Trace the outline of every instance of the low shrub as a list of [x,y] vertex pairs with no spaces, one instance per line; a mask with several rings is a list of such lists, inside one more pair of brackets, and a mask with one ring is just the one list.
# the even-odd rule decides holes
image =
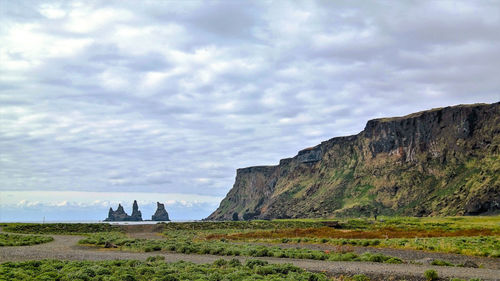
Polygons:
[[17,223],[15,224],[10,224],[6,227],[3,228],[4,231],[9,232],[21,233],[44,234],[79,234],[88,233],[120,231],[121,230],[118,226],[114,226],[110,224],[104,223],[49,223],[45,224],[27,223]]
[[164,261],[165,259],[165,257],[163,256],[158,255],[156,256],[151,256],[146,259],[147,262],[149,262]]
[[370,278],[363,274],[358,274],[353,276],[350,278],[354,281],[370,281]]
[[268,262],[266,261],[254,259],[250,259],[246,261],[245,266],[252,269],[256,266],[261,266],[268,265]]
[[0,264],[0,280],[59,280],[63,281],[76,280],[193,280],[232,280],[236,281],[245,280],[311,280],[324,281],[329,280],[324,274],[308,272],[290,264],[275,265],[259,260],[248,260],[244,266],[237,260],[226,261],[218,260],[211,264],[196,264],[182,261],[174,263],[165,263],[161,258],[151,257],[146,261],[125,260],[103,261],[68,261],[50,260],[19,262],[9,262]]
[[424,271],[424,276],[427,281],[434,281],[439,279],[438,275],[436,271],[432,269],[431,269]]
[[455,265],[451,263],[443,260],[436,259],[431,262],[431,265],[442,266],[453,266]]
[[164,225],[165,231],[180,230],[188,230],[192,231],[199,230],[213,230],[222,229],[226,230],[231,229],[245,230],[252,229],[256,230],[265,229],[275,229],[298,228],[310,228],[323,227],[326,225],[319,221],[282,220],[274,220],[270,221],[262,220],[254,220],[250,221],[219,221],[221,222],[213,221],[189,222],[171,222]]
[[241,245],[209,240],[210,241],[194,241],[187,239],[145,240],[147,239],[133,239],[127,238],[123,233],[96,233],[80,241],[78,243],[103,246],[110,243],[123,249],[144,252],[150,252],[162,250],[183,253],[208,254],[224,256],[234,256],[271,257],[306,259],[340,261],[365,261],[395,263],[403,263],[400,259],[380,254],[375,254],[367,253],[359,255],[352,252],[342,253],[321,251],[317,250],[289,248],[281,248],[276,246],[270,247],[266,246],[249,244]]
[[0,233],[0,247],[3,246],[23,246],[39,244],[50,242],[54,240],[53,238],[48,236],[30,235],[22,235],[12,234]]

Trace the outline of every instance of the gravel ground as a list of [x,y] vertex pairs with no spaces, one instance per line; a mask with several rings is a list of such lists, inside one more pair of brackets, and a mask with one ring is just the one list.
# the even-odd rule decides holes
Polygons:
[[[77,241],[83,238],[80,236],[58,235],[50,235],[55,238],[53,242],[38,245],[28,246],[18,246],[0,247],[0,262],[47,259],[74,260],[102,260],[125,259],[134,259],[143,260],[150,256],[159,255],[165,256],[167,262],[173,262],[182,260],[197,263],[209,263],[221,258],[220,256],[183,254],[159,252],[151,253],[135,253],[116,250],[101,249],[77,245]],[[399,278],[405,278],[408,280],[422,280],[424,271],[431,268],[436,270],[440,277],[454,277],[466,279],[475,278],[480,278],[483,280],[500,280],[500,270],[496,269],[478,268],[468,268],[425,266],[413,264],[389,264],[358,262],[337,262],[291,259],[269,258],[258,258],[273,263],[291,263],[307,270],[319,272],[324,272],[328,274],[362,274],[387,280],[389,276],[395,276]],[[248,259],[243,257],[237,257],[242,261]],[[234,257],[224,257],[222,258],[229,259]]]

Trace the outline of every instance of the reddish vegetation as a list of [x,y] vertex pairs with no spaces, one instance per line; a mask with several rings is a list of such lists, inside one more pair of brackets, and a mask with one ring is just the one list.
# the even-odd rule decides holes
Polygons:
[[240,239],[255,238],[286,238],[305,237],[328,238],[361,239],[375,239],[398,238],[434,237],[476,236],[489,235],[494,235],[498,234],[498,231],[494,231],[481,229],[473,229],[452,231],[432,230],[405,230],[390,228],[385,228],[373,230],[342,230],[325,227],[323,228],[306,228],[286,229],[267,231],[261,231],[245,233],[227,234],[213,234],[206,237],[209,239],[219,239],[223,238],[236,240]]

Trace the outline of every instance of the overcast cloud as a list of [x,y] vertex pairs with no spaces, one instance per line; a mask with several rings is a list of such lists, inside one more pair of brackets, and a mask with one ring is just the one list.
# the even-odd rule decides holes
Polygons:
[[500,3],[496,1],[359,1],[61,1],[0,1],[0,191],[63,191],[180,193],[223,197],[232,186],[237,167],[277,164],[280,158],[291,157],[299,150],[336,136],[355,134],[362,130],[367,120],[378,117],[403,115],[420,110],[463,103],[500,101]]

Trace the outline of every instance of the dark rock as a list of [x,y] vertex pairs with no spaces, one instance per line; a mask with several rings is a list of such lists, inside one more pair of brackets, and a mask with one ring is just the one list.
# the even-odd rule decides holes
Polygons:
[[324,221],[321,223],[327,227],[336,228],[340,228],[341,226],[338,221]]
[[138,206],[136,201],[134,201],[133,210],[132,216],[129,216],[124,210],[122,205],[120,203],[119,205],[116,211],[115,210],[114,212],[112,208],[109,209],[108,216],[105,220],[106,221],[142,221],[142,218],[141,213],[138,209]]
[[133,206],[133,210],[131,216],[130,215],[130,220],[138,221],[142,221],[142,215],[138,208],[138,205],[136,200],[134,200]]
[[106,241],[104,245],[104,248],[117,248],[117,246],[108,241]]
[[155,221],[170,221],[168,213],[165,208],[164,204],[157,202],[157,209],[155,213],[152,217],[152,220]]
[[305,149],[299,152],[297,156],[297,160],[302,163],[307,163],[320,161],[322,156],[321,150],[320,146],[316,147]]
[[238,213],[236,212],[234,212],[232,216],[232,220],[234,221],[238,221],[239,219]]

